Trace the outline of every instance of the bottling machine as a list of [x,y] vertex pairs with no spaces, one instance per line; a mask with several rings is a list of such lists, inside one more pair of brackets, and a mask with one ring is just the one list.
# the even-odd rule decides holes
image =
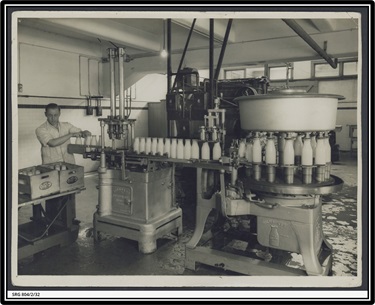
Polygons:
[[[325,94],[311,94],[288,91],[267,93],[267,78],[252,79],[246,85],[246,90],[237,90],[238,82],[215,82],[215,91],[212,79],[200,86],[198,71],[191,69],[176,77],[177,87],[167,93],[167,114],[169,126],[172,120],[175,127],[169,138],[134,138],[134,122],[123,110],[130,107],[124,105],[123,63],[124,49],[109,49],[111,88],[111,114],[106,118],[100,118],[101,138],[99,145],[89,148],[85,156],[100,160],[99,175],[99,203],[94,218],[94,238],[98,240],[98,232],[104,232],[138,241],[139,249],[142,253],[150,253],[156,250],[158,238],[170,233],[182,234],[182,212],[175,199],[175,168],[196,168],[196,177],[196,212],[195,231],[186,245],[185,268],[195,270],[197,262],[244,274],[255,275],[329,275],[332,265],[332,249],[323,234],[321,205],[321,196],[339,191],[344,183],[341,179],[330,174],[331,162],[331,149],[327,134],[335,128],[337,103],[341,96]],[[119,65],[119,113],[116,112],[114,64],[117,57]],[[303,266],[299,268],[289,266],[284,262],[294,253],[302,256]],[[70,145],[70,152],[82,152],[82,145]],[[112,147],[105,144],[105,125],[112,143]],[[125,140],[122,147],[116,147],[117,140]]]

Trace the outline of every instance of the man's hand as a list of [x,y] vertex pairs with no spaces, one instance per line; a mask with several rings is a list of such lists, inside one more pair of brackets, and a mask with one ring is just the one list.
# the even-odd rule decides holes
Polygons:
[[72,133],[71,136],[74,137],[82,137],[82,133],[80,132],[76,132],[78,133]]
[[86,130],[80,133],[83,135],[84,139],[85,138],[92,135],[90,131]]

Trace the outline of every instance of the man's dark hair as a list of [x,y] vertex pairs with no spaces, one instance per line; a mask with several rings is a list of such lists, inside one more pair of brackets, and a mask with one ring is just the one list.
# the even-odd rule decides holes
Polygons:
[[49,109],[58,109],[59,111],[61,110],[60,106],[59,106],[55,103],[48,103],[50,104],[46,105],[45,110],[46,113],[48,110]]

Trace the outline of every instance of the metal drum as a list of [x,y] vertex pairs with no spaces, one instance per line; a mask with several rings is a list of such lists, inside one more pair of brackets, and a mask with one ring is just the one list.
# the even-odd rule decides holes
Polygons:
[[239,104],[241,128],[245,130],[260,131],[281,131],[285,132],[308,131],[325,131],[335,129],[338,100],[345,99],[342,96],[329,94],[269,94],[265,95],[244,96],[235,99]]

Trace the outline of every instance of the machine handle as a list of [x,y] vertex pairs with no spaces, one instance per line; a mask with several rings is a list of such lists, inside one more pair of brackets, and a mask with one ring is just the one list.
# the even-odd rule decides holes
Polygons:
[[76,172],[77,171],[73,170],[68,173],[69,174],[75,174]]
[[272,209],[278,206],[280,204],[276,203],[266,203],[263,199],[255,200],[254,200],[251,198],[255,196],[252,194],[249,195],[251,196],[246,196],[247,201],[250,201],[248,202],[253,203],[263,208]]
[[49,177],[49,175],[44,175],[46,176],[41,176],[41,179],[44,179]]
[[279,204],[277,203],[267,203],[264,201],[260,202],[262,201],[253,201],[255,204],[263,208],[272,209],[276,208]]

